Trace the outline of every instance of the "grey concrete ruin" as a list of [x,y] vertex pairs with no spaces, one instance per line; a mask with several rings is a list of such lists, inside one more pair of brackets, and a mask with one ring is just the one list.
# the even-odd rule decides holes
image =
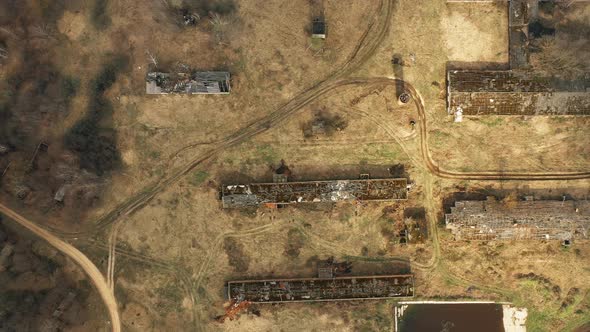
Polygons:
[[451,213],[445,215],[446,228],[450,230],[457,240],[559,240],[588,239],[590,228],[590,201],[554,200],[524,200],[503,202],[497,200],[493,197],[489,197],[484,201],[457,201],[451,209]]

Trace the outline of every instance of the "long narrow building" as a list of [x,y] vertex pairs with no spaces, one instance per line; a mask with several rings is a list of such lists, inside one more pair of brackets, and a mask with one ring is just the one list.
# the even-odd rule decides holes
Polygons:
[[574,239],[588,239],[590,228],[590,201],[529,200],[501,202],[491,197],[484,201],[457,201],[451,209],[451,213],[445,215],[446,228],[451,230],[456,240],[555,240],[570,241]]
[[258,303],[309,302],[351,300],[398,298],[414,297],[414,280],[413,275],[388,275],[386,276],[371,276],[324,278],[273,279],[259,280],[230,281],[227,286],[228,298],[237,302],[246,301]]
[[229,185],[223,185],[221,191],[222,204],[224,208],[234,208],[252,206],[257,206],[263,204],[283,204],[329,202],[357,200],[366,201],[380,201],[403,200],[407,199],[407,179],[402,178],[386,179],[346,180],[322,181],[265,183]]
[[[529,33],[529,25],[535,22],[534,14],[537,10],[539,0],[509,0],[508,4],[509,70],[502,71],[488,70],[462,70],[452,69],[447,71],[447,111],[450,115],[454,115],[457,122],[465,116],[501,115],[532,116],[566,115],[583,116],[590,116],[590,73],[575,80],[564,80],[557,77],[547,77],[531,68],[529,61],[530,52],[529,47],[530,38]],[[462,0],[460,2],[479,2]]]
[[226,72],[204,71],[206,72],[174,73],[151,72],[147,74],[146,81],[146,94],[230,94],[230,74]]
[[530,72],[518,71],[489,71],[467,70],[452,70],[447,72],[448,114],[454,114],[460,111],[463,116],[494,115],[590,115],[590,77],[573,81],[568,81],[553,77],[543,77]]

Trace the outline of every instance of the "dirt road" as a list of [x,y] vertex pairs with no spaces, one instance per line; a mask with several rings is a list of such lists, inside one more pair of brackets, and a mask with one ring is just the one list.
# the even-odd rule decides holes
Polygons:
[[55,229],[50,229],[63,237],[76,237],[85,236],[95,233],[98,229],[103,229],[122,217],[131,215],[142,208],[159,193],[176,182],[199,165],[223,151],[257,135],[269,130],[303,109],[303,107],[337,89],[349,86],[356,86],[366,84],[376,84],[391,85],[402,84],[405,90],[409,92],[412,97],[419,114],[419,129],[421,153],[424,165],[430,173],[442,178],[464,180],[511,180],[534,181],[590,179],[590,172],[586,171],[578,172],[517,172],[503,171],[459,172],[442,169],[431,156],[428,144],[427,124],[424,103],[419,94],[411,84],[402,80],[383,77],[375,78],[352,78],[327,81],[316,87],[303,93],[273,112],[223,139],[219,140],[217,144],[212,144],[212,148],[197,157],[182,167],[165,174],[158,182],[148,186],[143,190],[120,204],[117,208],[99,218],[91,229],[79,232],[66,232]]
[[103,276],[96,266],[81,252],[71,245],[63,241],[44,229],[33,223],[6,206],[0,203],[0,213],[4,214],[22,226],[26,228],[36,235],[42,238],[61,252],[69,257],[79,265],[83,269],[94,284],[107,308],[109,312],[112,326],[112,331],[117,332],[121,331],[120,321],[117,303],[114,295],[108,286]]

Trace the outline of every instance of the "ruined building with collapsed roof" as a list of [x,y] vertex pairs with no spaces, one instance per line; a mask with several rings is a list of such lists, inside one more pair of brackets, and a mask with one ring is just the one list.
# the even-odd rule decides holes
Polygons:
[[529,57],[529,25],[535,21],[533,17],[537,11],[538,1],[522,0],[510,0],[508,7],[509,64],[510,70],[460,70],[452,69],[447,72],[447,113],[453,115],[458,123],[465,116],[494,115],[590,115],[590,73],[576,80],[564,80],[554,77],[546,77],[530,70]]
[[529,240],[555,240],[570,241],[574,239],[588,239],[590,228],[590,201],[554,200],[538,200],[529,199],[521,201],[497,201],[493,196],[484,201],[457,201],[451,209],[451,213],[445,215],[446,228],[451,230],[456,240],[506,240],[510,239]]
[[448,110],[449,114],[455,114],[458,110],[465,116],[490,115],[590,115],[590,78],[573,81],[566,81],[551,77],[542,77],[529,72],[519,71],[489,71],[467,70],[452,70],[447,72],[447,82]]
[[147,74],[146,81],[146,94],[229,94],[230,90],[230,74],[227,72],[207,71],[205,72],[179,73],[173,73],[151,72]]
[[386,179],[345,180],[323,181],[293,182],[241,184],[235,185],[222,185],[221,192],[222,204],[224,208],[235,208],[261,205],[266,204],[274,205],[279,204],[326,202],[332,202],[356,200],[367,201],[379,201],[402,200],[407,199],[407,179],[402,178]]
[[228,298],[237,302],[246,301],[258,303],[303,302],[333,301],[346,300],[379,299],[413,297],[414,293],[414,280],[413,275],[389,275],[385,276],[374,276],[319,278],[280,279],[260,280],[230,281],[227,286],[227,294]]

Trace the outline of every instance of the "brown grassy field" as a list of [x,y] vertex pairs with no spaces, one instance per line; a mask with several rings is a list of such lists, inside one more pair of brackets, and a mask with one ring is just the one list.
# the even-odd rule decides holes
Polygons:
[[[32,58],[11,56],[0,67],[3,87],[10,87],[14,76],[24,81],[15,88],[0,101],[17,111],[8,121],[31,125],[7,155],[0,155],[0,172],[7,161],[13,162],[2,182],[0,197],[79,246],[107,275],[110,247],[115,246],[114,285],[125,331],[197,330],[210,331],[380,331],[392,329],[392,301],[257,306],[261,314],[244,313],[239,320],[217,323],[215,317],[224,313],[224,282],[234,279],[268,277],[313,277],[317,261],[331,256],[352,261],[355,275],[415,272],[417,298],[447,299],[468,298],[510,301],[529,308],[529,331],[570,330],[590,319],[588,243],[581,241],[564,250],[558,243],[506,242],[454,242],[441,224],[444,200],[456,191],[519,192],[555,190],[583,200],[590,192],[589,180],[553,181],[477,181],[441,179],[429,172],[421,155],[419,127],[409,125],[420,118],[415,103],[400,104],[393,84],[376,81],[360,84],[337,84],[336,79],[369,78],[400,78],[415,87],[424,105],[428,146],[433,159],[442,168],[456,172],[481,171],[564,172],[590,169],[590,119],[582,117],[479,117],[456,123],[445,111],[445,73],[446,67],[508,62],[507,4],[448,4],[443,1],[394,1],[391,16],[384,17],[386,1],[324,0],[329,37],[323,42],[313,41],[308,34],[311,12],[308,0],[240,0],[229,13],[203,15],[197,26],[182,26],[178,9],[183,1],[94,0],[85,2],[59,1],[50,6],[47,1],[29,1],[18,12],[25,28],[16,26],[6,14],[0,19],[0,40],[15,54],[42,53]],[[369,173],[374,177],[390,177],[391,166],[401,165],[414,185],[406,202],[294,206],[283,209],[222,210],[218,190],[222,183],[267,181],[283,159],[297,180],[358,178],[360,173]],[[179,62],[201,70],[226,70],[232,73],[232,93],[226,96],[145,95],[145,74],[151,67],[149,55],[156,57],[158,70],[167,70]],[[89,114],[96,100],[104,107],[101,136],[114,139],[118,161],[104,174],[81,169],[81,157],[70,150],[64,137]],[[54,77],[71,77],[77,91],[60,104],[35,94],[37,75],[18,76],[31,62],[50,63]],[[324,81],[334,85],[261,132],[230,146],[221,145],[222,140],[271,114]],[[429,238],[423,243],[401,246],[391,239],[391,225],[408,208],[425,208]],[[304,128],[320,114],[336,116],[346,125],[326,135],[304,135]],[[126,59],[111,85],[97,92],[95,83],[104,76],[106,63],[118,55]],[[578,4],[563,13],[562,23],[590,20],[590,6]],[[67,175],[78,180],[62,206],[53,204],[53,196]],[[50,144],[35,171],[27,171],[27,163],[40,140]],[[129,199],[152,191],[158,189],[132,213],[116,214]],[[583,51],[589,42],[566,29],[566,45]],[[31,122],[27,115],[44,104],[59,110]],[[374,49],[365,50],[379,31],[382,16],[388,26]],[[330,81],[332,74],[358,60],[356,69]],[[97,220],[115,210],[113,221],[96,228]],[[213,155],[191,168],[186,167],[220,145]],[[401,71],[391,65],[393,56],[405,61]],[[16,196],[23,185],[30,190],[21,201]],[[32,95],[41,100],[31,106],[22,101]],[[0,140],[13,138],[3,129]],[[550,44],[545,53],[555,52],[556,45]],[[396,262],[399,258],[409,260],[410,266]]]

